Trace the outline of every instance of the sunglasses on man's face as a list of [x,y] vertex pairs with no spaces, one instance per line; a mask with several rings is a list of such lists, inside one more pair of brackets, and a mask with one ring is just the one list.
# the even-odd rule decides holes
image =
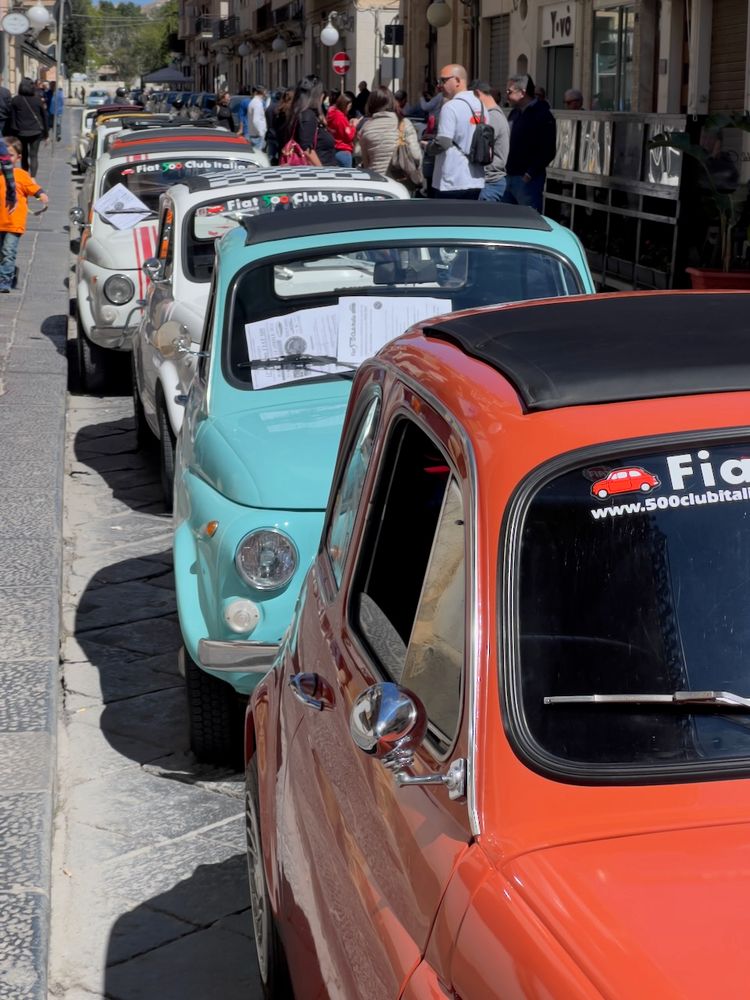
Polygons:
[[453,76],[448,76],[444,77],[438,77],[436,82],[442,85],[443,85],[447,82],[452,79],[458,79],[457,77]]

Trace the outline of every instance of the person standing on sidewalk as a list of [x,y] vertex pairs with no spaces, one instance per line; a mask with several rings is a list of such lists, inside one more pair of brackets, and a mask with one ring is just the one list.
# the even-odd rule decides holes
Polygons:
[[243,135],[256,150],[260,150],[264,147],[267,128],[265,102],[266,91],[264,87],[257,85],[252,88],[252,96],[250,100],[243,101],[240,108],[240,117]]
[[493,157],[492,162],[485,166],[485,184],[479,196],[479,201],[501,201],[506,187],[506,162],[509,148],[510,132],[506,117],[495,101],[489,82],[475,81],[470,87],[482,104],[494,134]]
[[329,108],[326,118],[327,127],[333,137],[335,145],[335,157],[339,166],[348,167],[352,166],[354,140],[357,133],[356,125],[349,120],[348,114],[352,106],[352,101],[346,93],[336,95]]
[[512,108],[508,119],[510,127],[510,146],[506,165],[507,185],[502,200],[507,203],[530,206],[541,212],[543,205],[543,194],[546,175],[546,166],[553,160],[556,150],[556,123],[548,105],[534,97],[534,81],[527,74],[509,78],[506,93]]
[[37,94],[33,81],[25,79],[20,82],[18,94],[12,99],[9,134],[20,138],[22,146],[22,169],[28,171],[33,177],[38,169],[38,154],[40,142],[48,138],[47,112],[41,99]]
[[12,96],[10,90],[4,86],[4,79],[0,74],[0,136],[4,135],[8,120],[10,116]]
[[440,111],[436,135],[428,147],[428,152],[436,157],[432,185],[438,198],[477,200],[485,183],[484,167],[471,161],[469,156],[474,129],[485,117],[483,106],[480,100],[467,89],[467,73],[463,65],[451,64],[441,70],[439,80],[445,100]]
[[19,139],[11,138],[7,143],[14,169],[16,203],[12,211],[5,207],[5,181],[0,179],[0,293],[7,293],[11,291],[15,275],[17,251],[21,236],[25,233],[28,210],[28,197],[38,197],[46,206],[48,198],[36,181],[24,170],[16,166],[22,152],[22,144]]

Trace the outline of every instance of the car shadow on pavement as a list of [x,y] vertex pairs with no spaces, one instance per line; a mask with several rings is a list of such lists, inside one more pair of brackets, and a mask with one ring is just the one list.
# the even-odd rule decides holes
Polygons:
[[59,355],[66,356],[66,344],[68,320],[67,316],[61,314],[48,317],[42,322],[40,329],[41,333],[51,341]]
[[[189,878],[181,880],[118,918],[113,926],[108,943],[104,995],[115,1000],[141,1000],[146,997],[157,997],[161,1000],[205,1000],[214,996],[226,1000],[261,1000],[262,994],[257,968],[250,913],[245,856],[227,845],[227,857],[216,864],[199,864]],[[170,881],[171,873],[160,864],[159,851],[147,859],[143,878],[162,885]]]
[[[103,479],[112,492],[113,499],[142,514],[160,515],[171,524],[171,520],[164,509],[157,445],[155,437],[153,448],[137,448],[132,416],[95,423],[79,428],[74,439],[74,463],[71,476],[85,477],[94,473],[91,484],[97,486],[98,476]],[[121,403],[116,403],[117,409],[121,409]]]

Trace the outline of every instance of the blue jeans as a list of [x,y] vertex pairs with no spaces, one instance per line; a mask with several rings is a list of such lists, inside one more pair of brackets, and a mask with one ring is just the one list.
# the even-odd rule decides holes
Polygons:
[[247,140],[254,150],[260,150],[262,151],[265,139],[260,137],[252,137],[246,136]]
[[16,259],[18,247],[20,239],[20,234],[5,232],[0,232],[0,290],[10,290],[15,273]]
[[522,175],[508,175],[506,189],[501,200],[506,203],[529,206],[541,213],[542,209],[544,185],[544,175],[533,178],[528,182],[524,182]]
[[486,183],[479,196],[479,201],[493,201],[498,202],[502,201],[506,188],[506,178],[504,177],[497,181],[492,183]]
[[335,158],[339,166],[347,168],[352,168],[352,152],[343,150],[335,150]]

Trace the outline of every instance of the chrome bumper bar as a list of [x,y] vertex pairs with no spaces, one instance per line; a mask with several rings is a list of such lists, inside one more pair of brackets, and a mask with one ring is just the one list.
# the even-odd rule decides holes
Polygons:
[[278,644],[257,642],[247,640],[225,641],[201,639],[198,644],[198,653],[200,664],[208,669],[230,673],[267,673],[278,650]]

